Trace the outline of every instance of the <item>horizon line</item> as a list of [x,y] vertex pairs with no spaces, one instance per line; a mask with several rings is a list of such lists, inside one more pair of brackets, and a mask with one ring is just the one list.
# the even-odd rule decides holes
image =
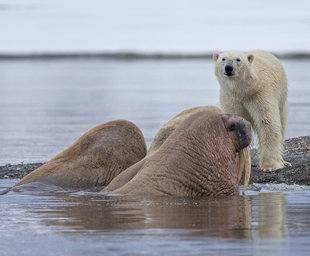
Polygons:
[[[205,59],[210,58],[211,60],[214,52],[202,52],[198,53],[182,52],[147,52],[131,51],[109,52],[104,51],[90,52],[85,51],[75,52],[66,52],[56,51],[54,52],[41,52],[19,53],[8,53],[0,52],[0,61],[3,60],[36,59],[73,59],[77,58],[104,59],[121,59],[125,60],[154,59]],[[310,59],[310,52],[304,51],[278,52],[270,52],[280,59]]]

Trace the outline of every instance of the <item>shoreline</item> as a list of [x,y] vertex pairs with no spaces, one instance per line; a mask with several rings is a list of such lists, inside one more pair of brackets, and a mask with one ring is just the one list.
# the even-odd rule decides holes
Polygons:
[[[258,168],[258,163],[256,149],[251,149],[252,163],[252,175],[254,183],[272,183],[277,184],[284,183],[290,185],[296,184],[299,185],[306,185],[310,186],[310,136],[302,136],[289,139],[285,141],[284,159],[293,165],[271,172],[264,172]],[[26,164],[23,163],[19,164],[8,164],[0,167],[0,179],[7,179],[18,178],[20,179],[39,167],[45,163],[28,163]]]
[[[99,52],[89,52],[85,51],[77,52],[37,52],[21,53],[23,52],[10,53],[0,52],[0,61],[11,60],[47,60],[70,59],[86,59],[129,60],[167,60],[200,59],[212,59],[213,52],[200,52],[196,53],[186,52],[141,52],[135,51],[113,52],[97,51]],[[282,59],[300,60],[305,59],[310,59],[310,52],[305,51],[303,52],[293,52],[295,51],[287,52],[275,52],[271,51],[277,58]]]

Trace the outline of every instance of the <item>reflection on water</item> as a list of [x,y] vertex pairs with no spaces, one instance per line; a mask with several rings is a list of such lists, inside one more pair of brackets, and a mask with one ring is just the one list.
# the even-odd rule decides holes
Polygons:
[[[203,255],[209,251],[211,256],[221,253],[225,255],[288,255],[292,249],[296,253],[306,251],[308,244],[304,242],[309,239],[310,230],[309,191],[297,192],[265,192],[249,191],[249,195],[244,196],[192,199],[187,198],[155,197],[150,198],[109,196],[96,192],[83,192],[42,194],[38,193],[14,192],[1,196],[0,227],[0,250],[5,253],[9,251],[16,255],[21,247],[31,248],[31,255],[40,255],[41,251],[36,249],[36,244],[42,244],[42,248],[59,255],[66,250],[68,255],[79,255],[83,253],[94,255],[101,255],[105,253],[113,255],[156,255],[161,252],[167,255]],[[10,240],[14,238],[15,248],[9,246]],[[3,184],[8,181],[1,180],[2,186],[7,187],[12,184]]]
[[[142,229],[174,229],[201,230],[198,235],[209,235],[224,238],[250,238],[251,223],[250,208],[250,203],[246,197],[233,197],[206,199],[200,200],[161,198],[150,198],[146,199],[140,198],[112,198],[101,196],[92,195],[90,196],[75,196],[56,199],[66,204],[59,207],[53,208],[49,213],[45,210],[42,212],[37,208],[36,213],[47,213],[54,217],[46,222],[47,225],[54,225],[69,226],[75,229],[97,230]],[[68,219],[72,221],[66,223],[58,220]]]
[[259,202],[258,209],[258,225],[259,237],[268,239],[269,238],[279,238],[283,237],[287,235],[286,216],[286,198],[284,194],[280,193],[262,193],[258,195]]

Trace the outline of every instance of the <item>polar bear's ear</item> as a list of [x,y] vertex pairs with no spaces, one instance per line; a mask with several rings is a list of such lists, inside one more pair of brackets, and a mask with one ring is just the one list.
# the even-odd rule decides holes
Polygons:
[[217,61],[219,57],[219,53],[214,53],[213,56],[213,60],[216,61]]
[[251,63],[252,63],[254,59],[254,55],[253,54],[249,54],[248,53],[247,58],[250,64]]

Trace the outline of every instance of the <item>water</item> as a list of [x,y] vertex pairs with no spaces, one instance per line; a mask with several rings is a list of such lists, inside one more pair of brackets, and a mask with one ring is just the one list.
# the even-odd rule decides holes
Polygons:
[[[256,185],[250,186],[246,196],[238,196],[218,198],[191,199],[181,198],[148,198],[108,197],[99,193],[82,192],[50,194],[29,194],[12,192],[1,197],[0,214],[0,248],[2,255],[70,255],[232,255],[308,255],[310,234],[310,188],[305,186],[269,185]],[[0,186],[4,188],[14,184],[18,180],[0,180]]]
[[[10,193],[0,197],[0,250],[3,255],[113,255],[301,255],[308,255],[310,235],[310,187],[267,184],[250,186],[245,196],[202,199],[108,197],[100,193],[55,191],[55,188],[44,187],[37,193]],[[70,145],[87,130],[100,123],[115,119],[127,119],[137,124],[143,132],[148,145],[162,125],[183,109],[200,105],[218,105],[218,84],[213,73],[213,62],[209,60],[157,60],[137,61],[92,59],[58,60],[29,60],[21,61],[0,61],[0,164],[46,161]],[[310,121],[306,118],[310,112],[310,92],[308,88],[310,61],[284,60],[284,64],[289,80],[289,119],[287,137],[309,135]],[[11,187],[18,180],[0,180],[0,189]]]
[[[148,145],[162,125],[184,109],[201,105],[219,105],[218,97],[219,86],[214,74],[213,61],[209,60],[131,60],[78,59],[68,60],[29,60],[20,61],[0,61],[0,165],[11,163],[30,162],[42,162],[48,160],[69,146],[84,133],[91,128],[101,123],[116,119],[127,119],[138,125],[144,134]],[[282,62],[286,70],[289,82],[289,113],[287,138],[305,135],[309,135],[310,127],[310,121],[308,117],[310,112],[310,90],[308,84],[310,80],[310,60],[283,60]]]

